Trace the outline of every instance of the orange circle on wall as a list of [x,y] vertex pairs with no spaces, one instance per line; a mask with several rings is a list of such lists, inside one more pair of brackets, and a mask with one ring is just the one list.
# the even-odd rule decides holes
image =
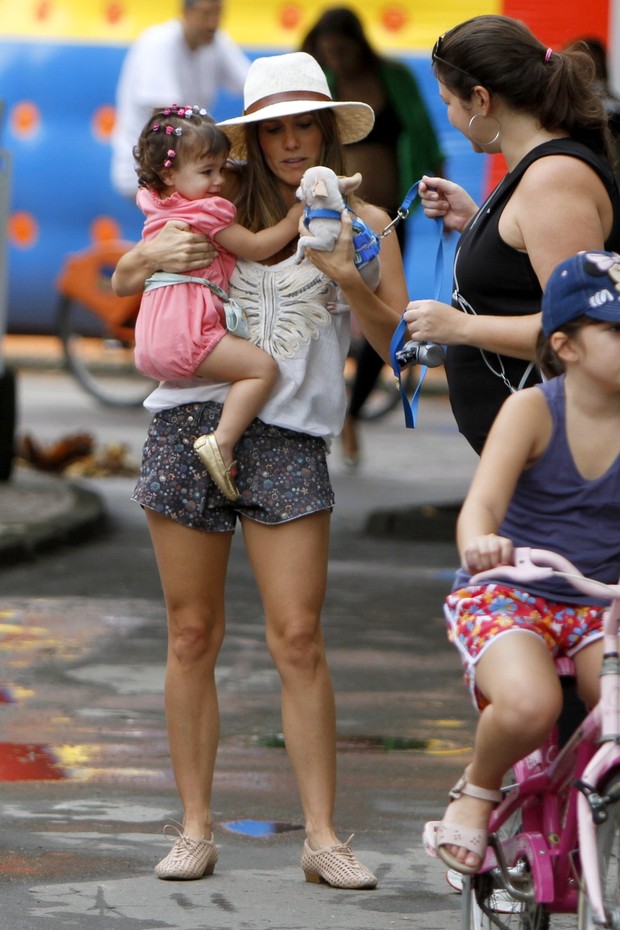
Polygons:
[[41,115],[39,107],[33,101],[22,101],[15,104],[11,110],[10,119],[11,128],[15,135],[24,138],[33,136],[38,132],[41,122]]
[[290,4],[283,6],[280,15],[280,20],[281,26],[285,29],[295,29],[299,24],[302,17],[302,12],[300,6]]
[[400,30],[406,25],[408,18],[408,13],[402,6],[387,6],[382,13],[382,21],[385,29],[392,32],[396,32]]
[[120,227],[116,220],[111,217],[103,216],[95,218],[90,226],[90,236],[93,243],[100,243],[118,240],[121,238]]
[[36,242],[38,238],[38,225],[34,217],[30,214],[24,211],[20,211],[11,215],[8,220],[7,226],[8,240],[15,246],[21,248],[31,248]]
[[121,20],[124,16],[125,12],[122,4],[113,2],[108,5],[105,13],[105,17],[108,22],[112,24],[115,24]]
[[35,19],[39,21],[44,21],[49,18],[51,10],[51,3],[46,0],[42,0],[37,6],[35,12]]
[[95,138],[101,141],[109,141],[115,124],[115,108],[110,105],[105,105],[98,108],[93,115],[92,124],[92,131]]

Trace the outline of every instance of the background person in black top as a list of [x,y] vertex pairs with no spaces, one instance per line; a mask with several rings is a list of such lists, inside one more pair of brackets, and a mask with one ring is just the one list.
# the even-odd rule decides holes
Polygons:
[[620,182],[620,99],[614,91],[610,83],[607,56],[607,50],[604,44],[597,37],[583,37],[570,45],[582,43],[585,49],[591,56],[595,69],[595,81],[596,87],[601,97],[608,117],[610,130],[612,138],[614,166],[616,177]]
[[454,289],[452,306],[429,300],[411,300],[405,314],[411,338],[447,344],[446,370],[451,404],[459,429],[479,453],[500,406],[511,392],[541,380],[533,362],[539,328],[542,290],[552,270],[563,260],[583,249],[617,249],[620,244],[620,197],[610,162],[610,141],[606,113],[595,85],[592,61],[582,49],[552,50],[543,45],[523,23],[501,15],[480,15],[453,28],[438,40],[433,51],[433,66],[451,124],[469,138],[476,152],[503,153],[509,171],[480,209],[462,187],[441,178],[426,178],[420,190],[426,216],[443,216],[446,227],[461,232],[454,265]]

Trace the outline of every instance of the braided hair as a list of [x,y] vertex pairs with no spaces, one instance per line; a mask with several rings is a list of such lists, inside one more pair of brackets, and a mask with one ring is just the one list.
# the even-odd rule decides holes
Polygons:
[[170,168],[177,168],[187,161],[197,161],[206,156],[221,156],[226,158],[230,150],[230,142],[227,136],[216,124],[207,111],[196,106],[174,106],[155,110],[142,130],[137,144],[133,150],[139,186],[151,189],[160,194],[167,188],[163,177]]

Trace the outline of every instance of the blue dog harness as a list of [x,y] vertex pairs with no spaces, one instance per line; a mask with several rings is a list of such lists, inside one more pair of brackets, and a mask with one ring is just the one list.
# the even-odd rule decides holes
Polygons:
[[[358,269],[367,264],[379,255],[380,247],[380,236],[371,229],[349,206],[345,204],[347,210],[352,217],[354,257],[355,264]],[[316,218],[341,220],[341,211],[325,208],[311,208],[307,205],[304,211],[304,225],[309,228],[310,221]]]

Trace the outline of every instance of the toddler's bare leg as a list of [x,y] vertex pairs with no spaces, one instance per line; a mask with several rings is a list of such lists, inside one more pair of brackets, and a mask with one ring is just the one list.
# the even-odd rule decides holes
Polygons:
[[238,495],[234,482],[234,448],[243,433],[265,404],[278,378],[278,369],[274,360],[261,349],[238,337],[226,334],[197,369],[196,376],[212,381],[230,382],[231,386],[223,406],[220,422],[211,437],[199,437],[196,447],[209,472],[225,495],[234,501]]

